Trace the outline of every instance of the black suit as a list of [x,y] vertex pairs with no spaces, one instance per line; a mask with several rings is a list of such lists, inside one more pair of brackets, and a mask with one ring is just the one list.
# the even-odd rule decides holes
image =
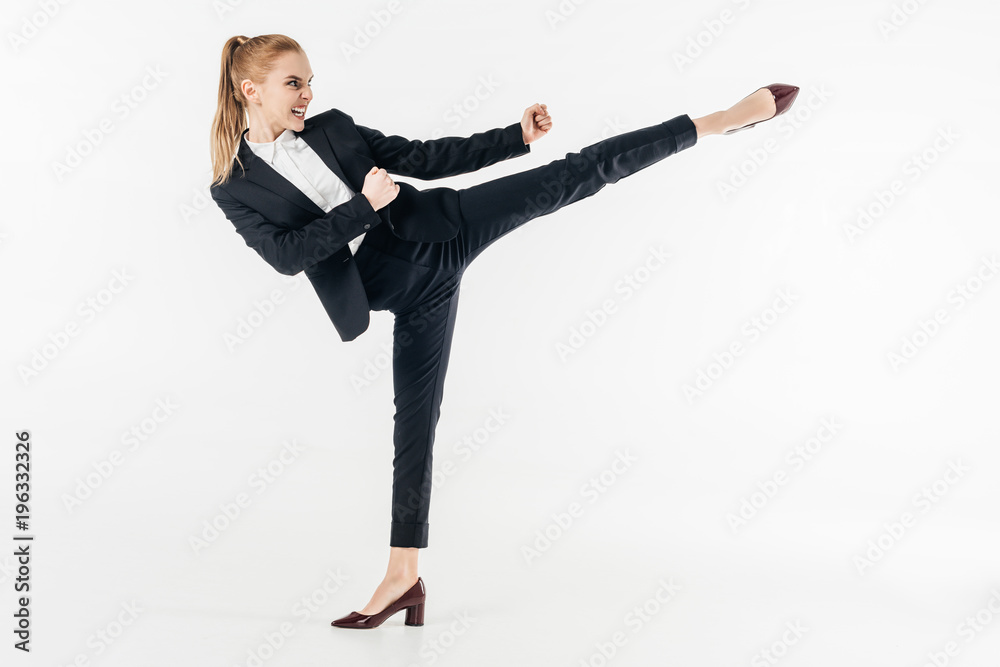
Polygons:
[[[597,193],[600,189],[696,143],[696,127],[686,114],[659,124],[617,135],[550,163],[459,190],[439,188],[422,192],[401,183],[398,199],[376,215],[362,194],[324,215],[309,199],[241,144],[247,176],[213,191],[213,196],[250,245],[283,274],[305,270],[344,340],[352,340],[369,326],[369,309],[394,313],[392,369],[395,407],[390,546],[426,548],[428,541],[433,447],[456,318],[461,279],[470,262],[495,241],[529,221]],[[346,183],[359,193],[365,175],[374,164],[394,173],[431,178],[466,172],[527,151],[518,124],[464,138],[446,138],[427,142],[409,141],[355,125],[347,115],[333,109],[312,119],[301,136]],[[345,245],[363,232],[367,234],[353,259]],[[624,216],[614,224],[628,223]]]
[[238,154],[246,172],[235,162],[230,181],[210,187],[210,194],[247,243],[281,274],[294,275],[304,270],[343,341],[351,341],[369,328],[371,310],[355,263],[347,242],[384,222],[398,238],[411,241],[444,241],[455,237],[460,221],[456,191],[450,188],[419,189],[401,181],[397,198],[376,212],[361,191],[366,175],[374,165],[390,173],[428,180],[467,173],[511,157],[530,153],[530,147],[524,144],[520,123],[463,137],[446,137],[428,141],[410,140],[357,125],[349,115],[334,108],[307,119],[298,135],[356,195],[326,213],[302,192],[253,152],[241,137]]

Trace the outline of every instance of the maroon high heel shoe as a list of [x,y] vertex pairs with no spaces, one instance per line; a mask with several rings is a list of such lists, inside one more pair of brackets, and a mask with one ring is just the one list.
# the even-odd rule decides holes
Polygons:
[[422,578],[418,577],[417,582],[397,600],[391,604],[382,611],[372,615],[366,615],[353,611],[349,614],[339,619],[332,621],[331,625],[335,627],[362,629],[376,628],[388,618],[399,611],[406,609],[405,626],[422,626],[424,622],[424,612],[426,592]]
[[[782,84],[773,84],[763,87],[770,91],[773,97],[777,111],[769,118],[737,128],[723,132],[723,134],[731,134],[738,131],[753,127],[757,124],[774,118],[786,112],[790,107],[796,98],[799,91],[797,86]],[[762,89],[759,89],[750,95],[752,95]]]

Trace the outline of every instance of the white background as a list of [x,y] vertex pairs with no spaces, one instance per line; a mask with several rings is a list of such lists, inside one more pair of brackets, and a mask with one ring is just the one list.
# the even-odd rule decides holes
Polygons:
[[[987,0],[950,2],[446,2],[70,2],[52,5],[18,0],[4,4],[4,215],[0,221],[3,332],[2,401],[4,546],[0,552],[6,664],[61,665],[693,665],[927,665],[986,666],[1000,651],[997,382],[1000,279],[983,261],[1000,259],[996,196],[998,8]],[[314,73],[312,114],[335,106],[369,127],[411,138],[470,134],[516,122],[533,102],[547,103],[556,125],[526,156],[428,186],[463,187],[546,163],[613,133],[726,108],[764,84],[791,83],[803,89],[787,116],[730,136],[716,136],[499,240],[466,273],[435,450],[430,542],[419,562],[428,590],[426,625],[405,628],[401,613],[368,634],[329,627],[329,621],[365,604],[383,575],[388,551],[393,409],[389,371],[358,390],[351,379],[386,361],[393,315],[378,311],[365,335],[343,344],[305,278],[281,277],[248,248],[210,198],[209,130],[216,102],[221,46],[230,35],[290,34],[306,49]],[[32,653],[14,651],[13,433],[32,434]],[[283,300],[240,345],[225,342],[276,289]],[[593,501],[580,490],[624,452],[634,458]],[[742,327],[768,311],[782,289],[795,299],[754,341]],[[204,532],[242,492],[252,500],[216,537]],[[613,288],[627,273],[646,279],[630,299]],[[652,245],[672,255],[665,266],[642,274]],[[598,328],[584,323],[609,297],[617,306]],[[787,456],[819,435],[810,459],[799,467]],[[282,471],[263,488],[251,478],[270,463]],[[559,356],[574,329],[587,334],[574,354]],[[583,513],[561,530],[554,520],[577,502]],[[290,464],[274,464],[287,441],[302,448]],[[684,392],[702,372],[713,377],[692,400]],[[356,54],[344,53],[366,27],[373,36]],[[736,341],[745,347],[725,368],[717,360]],[[662,580],[676,585],[672,599],[656,602]],[[879,213],[853,236],[862,208]],[[931,337],[920,332],[939,310],[944,316]],[[80,307],[90,298],[104,303],[92,319]],[[505,414],[503,426],[486,431],[491,411]],[[124,433],[143,432],[132,448]]]

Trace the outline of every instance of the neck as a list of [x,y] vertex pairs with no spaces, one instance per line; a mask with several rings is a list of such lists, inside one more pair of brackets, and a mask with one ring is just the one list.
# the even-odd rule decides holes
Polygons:
[[250,125],[246,136],[247,140],[254,143],[267,143],[275,141],[279,135],[286,130],[283,128],[271,128],[266,126],[262,127]]
[[247,140],[254,143],[267,143],[275,141],[279,135],[283,133],[286,128],[279,124],[270,122],[259,113],[254,113],[254,109],[251,107],[248,120],[249,122],[249,129],[246,136]]

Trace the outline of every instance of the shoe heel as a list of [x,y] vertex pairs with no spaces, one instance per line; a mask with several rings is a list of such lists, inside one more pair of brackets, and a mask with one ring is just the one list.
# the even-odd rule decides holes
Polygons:
[[421,602],[406,609],[405,625],[410,626],[424,626],[424,611],[425,603]]

